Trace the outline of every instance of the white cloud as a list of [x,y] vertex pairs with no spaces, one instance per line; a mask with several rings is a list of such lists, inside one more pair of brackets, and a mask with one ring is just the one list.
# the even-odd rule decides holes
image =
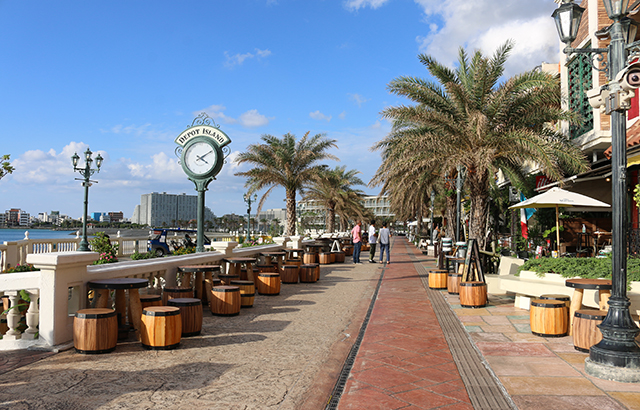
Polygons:
[[363,103],[364,103],[370,100],[365,98],[359,94],[348,94],[351,100],[352,100],[359,106],[357,107],[361,107]]
[[194,117],[196,117],[203,111],[208,115],[215,120],[219,120],[227,124],[233,124],[238,122],[233,118],[226,116],[223,112],[227,108],[222,105],[211,105],[211,106],[193,113]]
[[344,111],[338,115],[339,118],[343,120],[346,118],[346,111]]
[[344,2],[345,8],[352,11],[356,11],[361,8],[370,7],[373,9],[377,9],[389,1],[387,0],[348,0]]
[[248,128],[253,128],[267,125],[272,118],[268,118],[265,116],[259,113],[256,109],[252,109],[240,115],[239,120],[242,125]]
[[312,112],[308,115],[313,119],[318,120],[325,120],[328,122],[331,120],[332,116],[327,116],[319,111],[320,110],[316,110],[318,111]]
[[233,68],[237,65],[242,65],[245,60],[256,58],[265,58],[271,55],[271,51],[267,49],[263,50],[256,48],[254,53],[249,52],[242,54],[237,54],[231,55],[226,51],[224,52],[225,58],[226,56],[225,66],[229,68]]
[[429,24],[429,34],[417,38],[420,51],[431,55],[444,64],[451,66],[457,61],[459,46],[465,47],[469,54],[478,48],[486,55],[492,55],[497,47],[509,39],[515,39],[515,46],[506,65],[506,75],[511,76],[520,72],[532,69],[542,62],[559,62],[559,43],[551,15],[555,6],[551,0],[514,1],[506,2],[502,0],[479,0],[472,2],[465,0],[450,0],[446,2],[431,0],[414,0],[422,7]]

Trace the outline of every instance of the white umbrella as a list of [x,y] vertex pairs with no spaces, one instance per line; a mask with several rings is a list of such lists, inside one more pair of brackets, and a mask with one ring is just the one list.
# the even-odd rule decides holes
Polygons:
[[577,193],[568,191],[555,187],[543,193],[516,204],[509,207],[510,209],[533,208],[555,208],[556,212],[556,229],[558,250],[560,245],[559,222],[559,207],[595,207],[610,208],[610,205],[590,197]]

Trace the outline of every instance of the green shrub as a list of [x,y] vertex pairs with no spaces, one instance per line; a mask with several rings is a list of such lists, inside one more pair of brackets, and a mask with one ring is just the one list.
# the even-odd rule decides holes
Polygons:
[[145,252],[143,253],[135,252],[131,255],[131,259],[134,260],[139,260],[155,258],[156,256],[154,252]]
[[[523,270],[532,271],[541,277],[546,273],[555,273],[567,278],[577,277],[594,279],[599,278],[611,278],[612,272],[612,261],[609,256],[608,258],[550,258],[530,259],[520,267],[518,273]],[[627,283],[634,281],[640,281],[640,258],[629,258],[627,261]]]
[[112,263],[118,262],[117,255],[118,248],[118,244],[111,245],[109,236],[103,232],[98,232],[93,239],[89,240],[90,244],[91,250],[100,254],[99,259],[93,265],[101,264]]
[[25,272],[32,271],[36,271],[41,270],[36,268],[31,264],[27,264],[21,265],[19,264],[14,267],[10,268],[7,269],[4,273]]

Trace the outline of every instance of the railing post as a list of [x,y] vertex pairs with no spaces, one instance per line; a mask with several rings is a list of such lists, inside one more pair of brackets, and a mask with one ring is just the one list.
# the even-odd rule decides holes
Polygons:
[[7,333],[3,337],[4,340],[17,340],[21,338],[22,334],[17,330],[21,317],[19,310],[17,306],[19,302],[19,298],[18,291],[9,291],[5,292],[9,297],[9,305],[10,309],[7,315],[7,325],[9,329]]
[[14,267],[18,264],[18,242],[13,241],[11,242],[3,242],[7,247],[6,251],[6,255],[5,268]]
[[[90,265],[99,258],[99,254],[95,252],[85,252],[75,251],[69,252],[34,254],[28,255],[27,262],[32,264],[41,270],[39,330],[39,336],[47,343],[52,346],[72,340],[73,336],[73,318],[70,314],[68,307],[68,287],[78,286],[84,291],[87,280],[87,265]],[[86,297],[81,299],[81,309],[86,302]]]
[[39,317],[38,300],[39,292],[36,288],[35,290],[27,290],[30,300],[29,308],[26,313],[26,323],[28,327],[22,336],[22,339],[29,340],[35,340],[38,333]]

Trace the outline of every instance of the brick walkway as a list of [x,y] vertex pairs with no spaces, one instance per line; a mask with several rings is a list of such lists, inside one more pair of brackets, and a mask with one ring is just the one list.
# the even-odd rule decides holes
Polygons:
[[472,410],[471,402],[425,290],[410,257],[410,250],[404,240],[396,240],[390,263],[386,268],[383,281],[363,340],[350,375],[339,403],[338,409],[425,409]]

